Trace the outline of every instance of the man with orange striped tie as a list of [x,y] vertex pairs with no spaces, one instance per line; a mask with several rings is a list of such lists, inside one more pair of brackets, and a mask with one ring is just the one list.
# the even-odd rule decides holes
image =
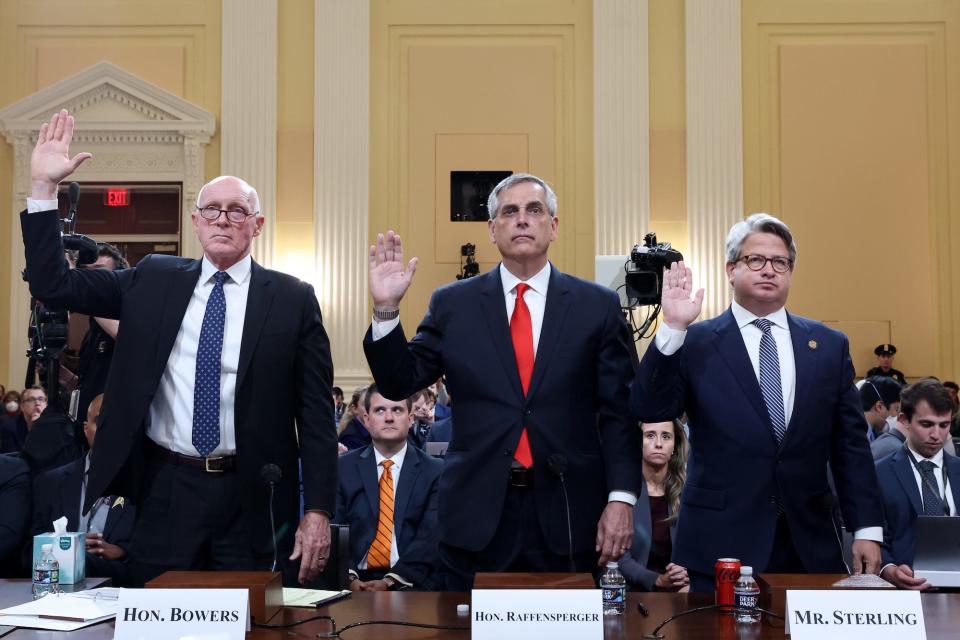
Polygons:
[[374,321],[363,343],[369,366],[384,396],[401,399],[445,375],[452,402],[453,430],[439,487],[440,551],[449,590],[470,590],[477,572],[519,571],[524,572],[588,571],[622,555],[632,543],[632,508],[642,481],[637,428],[629,419],[628,400],[633,345],[615,292],[561,272],[547,260],[548,249],[558,233],[557,196],[544,180],[529,174],[513,174],[498,184],[488,198],[488,233],[502,260],[489,272],[436,289],[416,335],[408,342],[399,323],[399,305],[412,280],[417,258],[405,263],[400,238],[392,232],[379,236],[369,255],[370,290],[374,303]]
[[355,591],[394,590],[413,588],[428,590],[437,587],[437,485],[443,464],[415,447],[407,447],[407,436],[412,424],[411,399],[392,401],[382,396],[375,385],[371,385],[365,397],[365,408],[368,414],[367,426],[373,442],[367,447],[349,452],[339,458],[339,475],[335,522],[350,525],[350,588]]

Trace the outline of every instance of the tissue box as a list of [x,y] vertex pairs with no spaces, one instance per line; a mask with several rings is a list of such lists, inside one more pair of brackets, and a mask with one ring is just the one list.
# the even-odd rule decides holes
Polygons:
[[59,561],[59,584],[75,584],[81,582],[85,579],[85,540],[86,534],[82,532],[66,532],[62,534],[49,533],[35,535],[33,539],[33,567],[37,563],[41,555],[41,549],[43,544],[52,544],[54,557]]

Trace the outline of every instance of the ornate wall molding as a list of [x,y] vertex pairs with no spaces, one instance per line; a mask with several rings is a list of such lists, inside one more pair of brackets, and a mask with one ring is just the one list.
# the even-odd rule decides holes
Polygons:
[[265,221],[260,234],[254,239],[252,253],[255,259],[265,267],[273,265],[276,215],[278,19],[277,0],[222,0],[222,59],[221,82],[222,101],[221,114],[221,174],[241,177],[257,189]]
[[650,228],[649,138],[648,0],[599,0],[594,3],[594,131],[596,228],[596,253],[602,255],[624,255]]
[[687,190],[691,262],[694,272],[694,285],[706,288],[702,318],[715,317],[729,306],[731,293],[725,272],[724,240],[730,227],[743,218],[743,151],[740,0],[687,0],[685,5],[686,29]]
[[315,206],[316,286],[331,343],[337,384],[347,392],[354,387],[369,382],[370,377],[362,349],[362,339],[369,323],[367,269],[369,186],[369,58],[370,10],[368,2],[343,2],[339,0],[315,0],[315,160],[314,164]]
[[[14,149],[14,176],[11,209],[14,213],[9,231],[13,240],[10,258],[11,273],[19,273],[23,266],[23,253],[18,212],[23,209],[29,192],[29,161],[39,127],[58,109],[67,108],[76,116],[78,125],[71,152],[90,151],[95,157],[81,166],[74,176],[79,181],[105,181],[182,182],[183,200],[181,214],[181,255],[198,257],[201,253],[190,218],[204,175],[203,149],[215,130],[215,120],[212,114],[108,62],[101,62],[0,110],[0,129]],[[29,294],[25,284],[18,281],[11,288],[9,311],[11,315],[9,376],[11,380],[23,379],[26,362],[24,356],[29,308]]]

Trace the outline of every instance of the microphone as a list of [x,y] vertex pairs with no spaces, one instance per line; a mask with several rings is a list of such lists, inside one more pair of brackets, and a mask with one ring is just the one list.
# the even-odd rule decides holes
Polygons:
[[843,556],[843,545],[842,538],[838,529],[835,514],[839,507],[839,500],[833,493],[829,491],[820,495],[819,500],[820,506],[828,511],[830,515],[830,520],[833,527],[841,554],[841,558],[848,574],[852,574],[849,566]]
[[571,515],[564,474],[567,468],[567,460],[565,456],[559,453],[551,453],[547,459],[547,465],[551,472],[558,476],[560,481],[563,495],[566,514],[568,538],[569,567],[570,573],[575,573],[576,569],[573,556]]
[[270,571],[275,571],[276,569],[278,555],[273,505],[274,491],[277,484],[282,479],[282,472],[279,466],[273,463],[268,463],[263,466],[260,473],[262,480],[269,486],[270,490],[269,506],[270,516],[271,537],[273,554],[273,559]]
[[68,195],[69,203],[68,214],[66,220],[67,228],[69,229],[68,233],[73,233],[75,225],[75,221],[80,193],[80,185],[76,182],[70,182],[68,190]]

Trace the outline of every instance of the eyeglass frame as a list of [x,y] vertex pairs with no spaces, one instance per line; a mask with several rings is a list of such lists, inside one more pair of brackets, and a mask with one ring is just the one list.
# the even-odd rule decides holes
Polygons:
[[[221,215],[225,215],[228,221],[237,224],[241,224],[247,221],[250,217],[258,215],[261,212],[257,211],[248,213],[239,207],[231,209],[220,209],[211,205],[200,207],[199,205],[195,205],[195,209],[199,212],[201,218],[210,222],[215,222],[219,220]],[[213,218],[210,218],[204,215],[204,211],[208,209],[217,211],[217,216]],[[233,219],[229,214],[233,212],[241,212],[244,217],[240,220]]]
[[49,402],[48,398],[44,396],[32,396],[24,398],[22,395],[19,403],[20,405],[45,403],[48,404]]
[[[739,257],[736,262],[743,262],[749,270],[757,272],[762,271],[766,266],[769,262],[774,271],[779,274],[784,274],[790,271],[794,266],[794,261],[787,257],[780,256],[768,257],[757,254],[750,254]],[[749,263],[751,258],[758,258],[763,259],[763,263],[757,268],[752,267]],[[787,267],[781,271],[776,266],[779,260],[785,261]]]

